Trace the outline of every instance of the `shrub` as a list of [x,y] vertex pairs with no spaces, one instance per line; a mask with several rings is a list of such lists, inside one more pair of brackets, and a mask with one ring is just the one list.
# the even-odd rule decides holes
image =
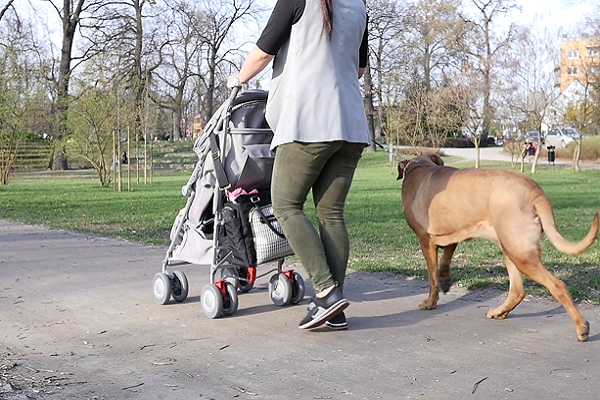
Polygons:
[[444,143],[444,147],[459,148],[471,148],[475,147],[473,141],[472,143],[471,139],[466,138],[462,138],[450,137],[452,138],[447,138]]
[[[600,136],[593,136],[583,140],[582,148],[582,152],[580,158],[581,161],[595,162],[600,160]],[[564,149],[556,149],[557,157],[568,159],[572,159],[577,144],[574,142]]]

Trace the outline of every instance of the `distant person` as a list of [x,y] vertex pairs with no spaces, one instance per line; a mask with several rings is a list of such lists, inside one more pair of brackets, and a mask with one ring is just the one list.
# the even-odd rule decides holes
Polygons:
[[[324,324],[333,329],[347,329],[347,322],[343,312],[349,303],[342,293],[349,254],[349,240],[344,218],[344,207],[356,167],[369,138],[364,107],[358,80],[363,75],[367,60],[366,10],[363,0],[278,0],[270,18],[257,43],[250,52],[239,74],[230,76],[228,83],[229,88],[242,86],[261,71],[274,59],[273,72],[266,109],[266,119],[275,134],[271,146],[276,152],[271,191],[274,212],[295,253],[308,273],[316,293],[309,306],[308,313],[299,323],[299,329],[312,329]],[[319,223],[318,233],[302,210],[311,189]]]
[[125,165],[128,164],[128,159],[127,152],[125,151],[123,151],[121,158],[121,164]]

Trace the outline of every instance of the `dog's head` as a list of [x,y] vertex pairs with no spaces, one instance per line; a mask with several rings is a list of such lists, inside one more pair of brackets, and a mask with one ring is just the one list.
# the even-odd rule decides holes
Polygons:
[[422,155],[409,160],[403,160],[398,163],[398,175],[397,180],[403,179],[406,172],[414,166],[421,163],[441,166],[445,165],[442,159],[438,154],[428,154],[426,155]]

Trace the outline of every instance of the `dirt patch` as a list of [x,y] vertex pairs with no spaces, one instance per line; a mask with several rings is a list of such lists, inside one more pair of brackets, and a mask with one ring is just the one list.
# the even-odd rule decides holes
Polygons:
[[72,374],[63,372],[45,369],[41,369],[29,361],[26,355],[13,352],[10,349],[0,351],[0,400],[41,400],[47,395],[51,395],[62,390],[62,388],[68,385],[76,384],[72,378]]

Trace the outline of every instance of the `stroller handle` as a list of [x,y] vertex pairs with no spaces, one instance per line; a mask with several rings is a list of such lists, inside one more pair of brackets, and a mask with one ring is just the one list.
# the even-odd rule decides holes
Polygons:
[[235,87],[231,89],[233,90],[232,91],[228,99],[228,102],[231,103],[234,101],[241,89],[241,87]]

